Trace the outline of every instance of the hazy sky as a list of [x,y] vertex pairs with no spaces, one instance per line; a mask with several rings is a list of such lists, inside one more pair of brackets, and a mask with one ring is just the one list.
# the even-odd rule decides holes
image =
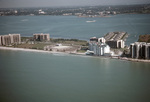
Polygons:
[[150,0],[0,0],[0,8],[15,7],[53,7],[58,6],[56,7],[61,6],[85,6],[89,5],[87,6],[98,5],[118,5],[123,4],[127,5],[132,4],[145,4],[150,3]]

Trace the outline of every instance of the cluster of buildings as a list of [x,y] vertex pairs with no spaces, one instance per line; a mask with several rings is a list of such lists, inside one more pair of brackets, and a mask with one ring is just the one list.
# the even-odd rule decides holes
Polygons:
[[98,38],[94,37],[90,38],[89,47],[89,51],[87,51],[87,54],[91,54],[99,56],[111,56],[112,54],[110,50],[110,48],[124,48],[125,46],[125,40],[127,36],[127,33],[125,32],[109,32],[111,33],[107,33],[104,37]]
[[39,14],[46,14],[46,12],[44,12],[41,8],[39,11]]
[[[21,44],[21,38],[20,34],[10,34],[6,35],[0,35],[0,46],[8,46],[16,44],[17,46],[17,44]],[[33,40],[36,41],[50,41],[50,37],[49,34],[45,34],[41,33],[42,34],[33,34]]]
[[0,45],[4,46],[8,46],[14,44],[20,44],[21,42],[21,38],[20,34],[10,34],[8,35],[1,35],[0,38]]
[[[99,56],[113,56],[114,53],[109,49],[112,48],[124,48],[125,46],[125,41],[128,36],[129,35],[125,32],[109,32],[111,33],[107,33],[104,37],[98,38],[94,37],[90,38],[89,45],[89,50],[85,53],[94,55]],[[145,59],[150,60],[150,43],[142,42],[136,42],[131,44],[130,45],[130,49],[129,47],[130,52],[129,56],[134,59]]]
[[[87,53],[92,54],[98,56],[110,56],[111,55],[110,50],[110,48],[107,44],[99,42],[90,42],[89,45],[89,51],[87,51]],[[92,52],[91,53],[91,51],[92,51]]]
[[150,43],[142,42],[137,42],[130,44],[130,54],[131,58],[140,59],[150,59]]
[[42,33],[38,34],[33,34],[33,39],[36,41],[50,41],[50,35],[49,34],[45,34]]
[[104,37],[104,39],[105,39],[107,44],[112,48],[124,48],[125,47],[125,43],[126,37],[129,35],[125,32],[109,32],[111,33],[107,33]]
[[93,37],[90,39],[89,46],[89,50],[87,50],[86,54],[100,56],[110,56],[111,55],[110,51],[110,47],[105,43],[105,39],[103,38],[99,38]]
[[[78,13],[78,16],[81,17],[109,17],[109,15],[116,15],[118,13],[115,11],[103,11],[93,12],[92,10],[88,10],[82,13]],[[76,14],[75,13],[75,15],[76,15]]]
[[47,51],[60,52],[74,53],[76,53],[78,49],[79,50],[82,48],[79,46],[65,46],[61,44],[57,44],[55,45],[48,45],[44,47],[44,50]]

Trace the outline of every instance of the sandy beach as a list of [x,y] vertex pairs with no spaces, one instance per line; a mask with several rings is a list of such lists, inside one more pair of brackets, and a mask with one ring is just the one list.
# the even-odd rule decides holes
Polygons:
[[140,59],[135,59],[123,57],[119,58],[122,60],[124,60],[136,62],[146,62],[150,63],[150,60]]
[[117,59],[129,61],[136,62],[146,62],[150,63],[150,60],[140,59],[136,59],[124,57],[110,57],[113,59]]
[[49,51],[40,50],[32,49],[19,48],[5,47],[0,46],[0,50],[7,50],[20,51],[25,51],[32,52],[36,52],[49,53],[55,53],[60,54],[58,53],[63,54],[72,54],[81,55],[85,55],[85,53],[71,53],[63,52]]
[[[80,55],[85,55],[85,53],[72,53],[62,52],[48,51],[41,50],[31,49],[17,48],[8,47],[4,47],[0,46],[0,50],[9,50],[18,51],[22,51],[35,52],[49,53],[60,54],[67,54]],[[104,58],[109,58],[123,60],[137,62],[146,62],[150,63],[150,60],[139,59],[135,59],[124,57],[106,57]]]
[[62,52],[53,52],[41,50],[31,49],[18,48],[6,47],[4,47],[0,46],[0,50],[7,50],[20,51],[25,51],[34,52],[38,52],[51,53],[64,53]]

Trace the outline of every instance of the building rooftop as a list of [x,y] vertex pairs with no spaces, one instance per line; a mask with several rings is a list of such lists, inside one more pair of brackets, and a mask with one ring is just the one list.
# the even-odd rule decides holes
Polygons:
[[125,38],[127,35],[127,33],[125,32],[111,32],[107,33],[104,37],[106,40],[107,41],[114,41],[121,40],[125,40]]
[[44,33],[36,33],[32,35],[50,35],[48,33],[42,34]]

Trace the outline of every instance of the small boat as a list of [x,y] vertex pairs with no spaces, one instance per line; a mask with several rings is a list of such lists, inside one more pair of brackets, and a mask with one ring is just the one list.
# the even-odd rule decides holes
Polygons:
[[92,20],[88,21],[85,22],[89,23],[92,22],[96,22],[96,20]]

